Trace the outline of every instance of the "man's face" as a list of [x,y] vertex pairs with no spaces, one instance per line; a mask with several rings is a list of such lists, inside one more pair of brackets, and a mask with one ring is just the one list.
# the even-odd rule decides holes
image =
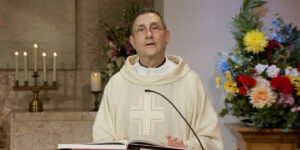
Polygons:
[[130,42],[132,46],[136,49],[138,56],[142,59],[146,57],[147,58],[154,58],[163,57],[164,55],[166,46],[168,43],[170,35],[169,31],[164,29],[163,24],[159,16],[153,13],[147,13],[141,15],[137,17],[133,25],[133,35],[130,36]]

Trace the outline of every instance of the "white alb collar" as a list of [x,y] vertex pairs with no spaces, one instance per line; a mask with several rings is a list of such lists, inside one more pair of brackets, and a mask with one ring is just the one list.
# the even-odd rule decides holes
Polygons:
[[161,66],[157,68],[147,68],[143,66],[138,62],[140,61],[138,61],[133,65],[136,71],[141,75],[161,75],[167,72],[176,67],[177,64],[170,60],[166,57],[166,61]]

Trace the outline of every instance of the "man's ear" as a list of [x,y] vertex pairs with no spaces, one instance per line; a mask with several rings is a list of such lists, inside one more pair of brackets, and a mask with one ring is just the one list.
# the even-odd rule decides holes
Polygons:
[[135,50],[135,44],[134,40],[133,35],[132,36],[131,34],[129,39],[130,43]]
[[167,30],[165,32],[165,40],[166,44],[168,44],[170,39],[170,32],[171,31]]

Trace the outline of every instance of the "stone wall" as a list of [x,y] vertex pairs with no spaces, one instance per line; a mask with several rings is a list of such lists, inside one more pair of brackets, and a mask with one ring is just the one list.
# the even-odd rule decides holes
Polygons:
[[[108,21],[111,24],[117,24],[122,18],[123,13],[122,9],[130,2],[138,1],[140,0],[76,0],[76,13],[77,18],[76,29],[76,69],[68,70],[58,70],[57,75],[58,91],[43,91],[39,93],[39,97],[43,104],[45,111],[52,109],[58,109],[62,110],[75,109],[88,110],[93,108],[93,98],[90,92],[90,74],[95,71],[103,71],[105,68],[107,60],[106,56],[100,54],[101,46],[107,42],[105,31],[100,24],[100,19]],[[14,79],[14,70],[0,70],[0,128],[3,128],[6,136],[0,136],[1,137],[6,137],[6,139],[0,138],[0,146],[2,141],[5,141],[8,148],[10,135],[9,136],[10,124],[9,116],[12,110],[27,111],[29,103],[34,95],[29,91],[13,91]],[[154,6],[153,0],[146,0],[150,8]],[[51,72],[49,72],[49,76],[51,76]],[[32,83],[32,79],[28,82]],[[42,81],[39,81],[40,86]],[[22,77],[22,71],[20,75]]]

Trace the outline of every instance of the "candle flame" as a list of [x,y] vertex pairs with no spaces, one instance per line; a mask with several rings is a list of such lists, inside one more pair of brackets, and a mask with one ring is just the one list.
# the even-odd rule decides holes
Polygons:
[[46,54],[47,53],[43,52],[43,56],[46,56]]
[[100,75],[100,73],[98,72],[93,72],[92,75],[95,76],[95,77]]
[[57,56],[57,53],[55,51],[53,55],[56,56]]
[[35,42],[34,47],[34,48],[38,48],[38,46]]
[[15,55],[19,55],[19,54],[16,50]]
[[27,52],[26,51],[23,53],[25,57],[26,55],[27,57]]

